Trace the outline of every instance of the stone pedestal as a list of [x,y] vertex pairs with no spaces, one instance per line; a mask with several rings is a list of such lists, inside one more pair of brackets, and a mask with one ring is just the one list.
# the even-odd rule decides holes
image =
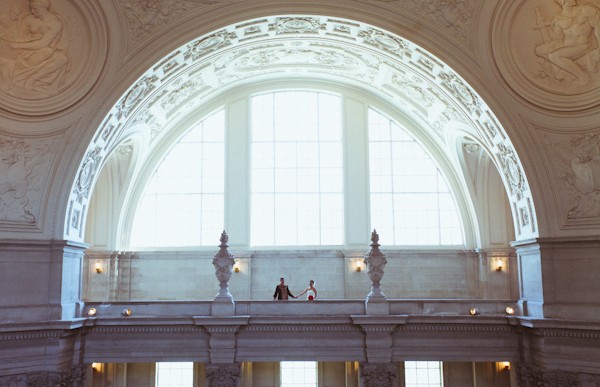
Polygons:
[[371,284],[371,289],[365,302],[365,306],[366,314],[373,315],[389,315],[389,306],[387,302],[385,294],[382,292],[380,283],[384,273],[384,269],[387,262],[385,255],[379,250],[379,237],[376,231],[373,230],[371,238],[371,247],[364,257],[364,262],[367,267],[367,271]]
[[211,312],[213,316],[233,316],[235,313],[235,307],[233,297],[229,291],[229,283],[233,270],[233,266],[235,262],[233,255],[228,252],[228,236],[224,230],[220,239],[220,251],[214,256],[213,263],[215,270],[215,274],[219,282],[220,287],[219,292],[215,297]]

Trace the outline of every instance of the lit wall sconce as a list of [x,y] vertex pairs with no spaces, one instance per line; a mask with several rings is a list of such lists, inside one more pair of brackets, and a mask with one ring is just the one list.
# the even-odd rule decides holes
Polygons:
[[94,267],[95,271],[97,274],[101,274],[103,271],[102,262],[100,261],[96,261]]
[[101,372],[102,368],[102,364],[100,363],[92,363],[92,368],[93,372]]
[[97,309],[92,307],[93,308],[89,308],[87,312],[88,316],[92,317],[96,315],[97,313]]
[[233,269],[235,273],[239,273],[240,271],[239,260],[236,259],[234,264]]
[[129,308],[127,308],[125,309],[120,313],[125,317],[128,317],[132,315],[132,310]]
[[363,271],[362,270],[362,268],[363,262],[362,264],[361,260],[356,260],[354,263],[354,271],[359,272]]
[[504,262],[503,259],[497,259],[496,262],[495,269],[497,272],[501,272],[502,271],[504,266]]
[[510,315],[514,315],[515,313],[515,309],[512,307],[511,306],[507,306],[505,309],[506,314]]
[[469,313],[470,315],[475,316],[480,315],[480,311],[479,308],[473,307],[474,308],[470,308]]
[[503,369],[505,370],[509,370],[510,368],[510,362],[506,361],[504,362],[502,362]]

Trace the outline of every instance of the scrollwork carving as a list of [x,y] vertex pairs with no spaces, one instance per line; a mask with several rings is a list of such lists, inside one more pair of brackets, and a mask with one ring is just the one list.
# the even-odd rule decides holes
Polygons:
[[387,387],[396,385],[397,371],[397,367],[393,364],[361,364],[361,371],[362,385],[366,387]]
[[239,387],[241,375],[241,366],[238,364],[208,364],[206,367],[206,372],[207,386],[212,387]]

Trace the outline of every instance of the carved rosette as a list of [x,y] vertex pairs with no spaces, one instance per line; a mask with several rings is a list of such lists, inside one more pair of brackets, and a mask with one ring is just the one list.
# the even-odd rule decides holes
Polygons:
[[381,291],[381,287],[380,283],[384,274],[384,269],[387,262],[385,255],[379,250],[379,242],[378,244],[379,237],[375,229],[373,230],[371,238],[371,247],[364,257],[364,262],[367,267],[367,273],[371,282],[371,290],[367,297],[368,299],[377,298],[385,298],[385,294]]
[[208,364],[206,367],[206,375],[207,387],[239,387],[241,379],[241,366],[238,364]]
[[228,252],[228,235],[223,230],[220,240],[221,243],[219,252],[214,257],[213,262],[212,262],[215,268],[215,273],[220,285],[219,293],[216,295],[216,299],[221,299],[232,300],[233,298],[229,291],[228,284],[233,271],[233,266],[235,262],[233,255]]
[[396,365],[392,364],[361,364],[361,372],[362,386],[367,387],[388,387],[396,385],[397,369]]

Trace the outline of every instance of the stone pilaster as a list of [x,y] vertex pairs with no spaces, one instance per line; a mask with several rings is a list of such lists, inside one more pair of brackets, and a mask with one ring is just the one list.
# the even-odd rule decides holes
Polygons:
[[520,273],[519,280],[520,297],[519,304],[525,316],[536,318],[548,318],[569,320],[576,316],[578,320],[599,321],[597,310],[600,306],[600,283],[594,274],[600,272],[600,262],[597,258],[600,252],[600,239],[596,237],[582,237],[580,238],[540,238],[512,243],[517,252]]
[[213,363],[206,365],[206,377],[207,387],[241,387],[241,365],[236,363],[230,364],[216,364]]
[[397,386],[397,365],[392,363],[366,363],[361,365],[361,379],[363,387],[392,387]]

